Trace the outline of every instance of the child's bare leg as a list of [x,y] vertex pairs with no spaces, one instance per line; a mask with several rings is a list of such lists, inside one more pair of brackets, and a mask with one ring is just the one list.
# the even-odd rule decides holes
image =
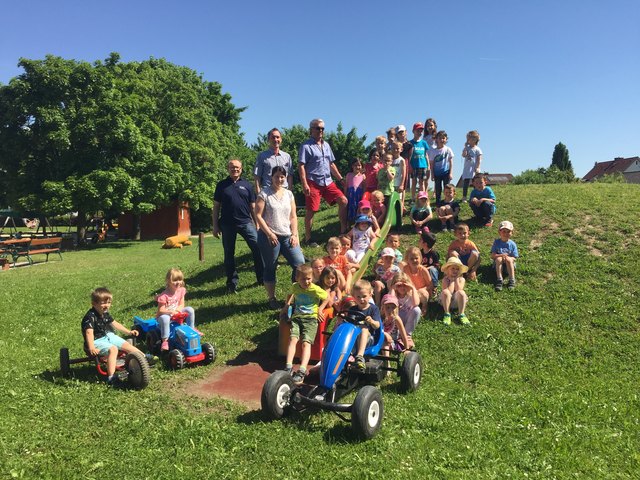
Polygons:
[[469,271],[468,277],[471,281],[476,279],[476,271],[479,265],[479,253],[475,251],[470,254],[468,261],[468,265]]
[[373,282],[374,294],[374,300],[376,304],[376,305],[380,305],[381,297],[381,292],[383,291],[384,287],[384,286],[381,281],[377,280]]
[[454,293],[454,298],[456,305],[457,305],[459,314],[464,314],[468,298],[465,292],[461,290]]
[[422,314],[426,313],[428,307],[429,295],[428,288],[424,287],[417,290],[419,295]]
[[127,342],[126,342],[121,346],[121,350],[128,353],[136,351],[134,352],[137,352],[142,353],[138,348],[134,346]]
[[311,344],[307,341],[303,341],[301,351],[301,355],[300,370],[305,371],[306,371],[309,362],[311,350]]
[[118,349],[114,344],[108,349],[107,364],[107,375],[110,377],[115,374],[118,351]]
[[495,260],[495,266],[496,276],[498,280],[502,280],[503,259],[503,258],[498,256]]
[[356,356],[363,356],[365,351],[369,335],[369,332],[367,328],[363,328],[358,338],[357,349]]
[[298,341],[298,337],[290,337],[290,339],[287,351],[286,363],[287,365],[291,365],[295,356],[296,349]]
[[443,290],[440,296],[441,304],[445,313],[450,313],[450,306],[452,297],[451,296],[451,292],[448,290]]
[[515,281],[515,265],[514,258],[512,257],[507,257],[506,261],[507,271],[510,279],[514,279]]

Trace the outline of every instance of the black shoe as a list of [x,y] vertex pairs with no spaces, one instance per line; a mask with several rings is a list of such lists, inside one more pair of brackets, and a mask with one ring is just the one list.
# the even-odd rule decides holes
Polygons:
[[319,244],[312,239],[308,239],[310,240],[306,240],[303,242],[303,246],[309,247],[312,248],[318,248],[319,246]]
[[236,294],[238,293],[237,286],[235,285],[228,285],[226,290],[227,294]]
[[495,291],[502,291],[503,287],[503,279],[497,279],[495,283]]
[[268,300],[268,306],[270,309],[277,310],[281,308],[281,306],[277,299],[274,297],[273,297]]
[[305,376],[305,372],[302,372],[299,370],[295,372],[292,377],[292,380],[294,384],[301,384],[304,382]]

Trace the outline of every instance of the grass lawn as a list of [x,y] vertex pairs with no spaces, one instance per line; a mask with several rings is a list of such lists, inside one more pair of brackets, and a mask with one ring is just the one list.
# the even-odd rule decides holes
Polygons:
[[[354,442],[348,425],[329,412],[297,415],[280,422],[264,423],[260,414],[230,401],[183,396],[184,386],[209,374],[212,369],[246,351],[275,349],[277,332],[274,314],[266,308],[264,289],[255,286],[251,256],[241,240],[237,254],[241,267],[240,295],[225,295],[221,241],[206,237],[205,262],[198,262],[196,245],[180,250],[160,250],[161,241],[107,243],[93,249],[63,254],[65,260],[0,272],[0,477],[10,478],[352,478],[638,478],[640,470],[640,405],[639,396],[640,189],[638,185],[594,184],[496,187],[498,202],[497,220],[512,220],[521,257],[517,267],[518,285],[514,291],[494,292],[489,250],[498,229],[472,229],[471,238],[480,248],[484,258],[477,283],[468,284],[470,327],[446,326],[434,319],[423,320],[414,336],[427,369],[420,390],[407,396],[397,393],[393,380],[382,386],[386,412],[381,433],[370,442]],[[129,326],[134,315],[151,316],[155,310],[154,295],[162,288],[164,274],[171,265],[182,268],[186,276],[189,304],[195,307],[198,327],[218,349],[216,365],[173,372],[156,367],[149,387],[142,392],[111,389],[99,382],[92,367],[74,366],[75,378],[61,379],[58,369],[58,349],[69,345],[73,357],[82,354],[80,320],[89,307],[89,290],[106,284],[114,294],[113,316]],[[316,215],[319,238],[324,240],[336,231],[335,208]],[[278,296],[283,299],[290,271],[285,264],[278,271]],[[442,256],[454,235],[439,232],[436,247]],[[404,234],[402,248],[417,244],[416,236]],[[468,218],[471,209],[464,205],[460,219]],[[322,250],[306,251],[310,259]]]

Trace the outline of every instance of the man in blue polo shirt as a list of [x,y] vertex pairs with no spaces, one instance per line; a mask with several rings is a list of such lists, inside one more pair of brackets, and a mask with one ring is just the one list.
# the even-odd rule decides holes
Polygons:
[[237,234],[242,235],[253,255],[257,284],[263,284],[263,263],[257,241],[257,232],[254,211],[256,197],[251,183],[241,178],[242,164],[239,159],[231,159],[228,164],[229,176],[217,184],[214,195],[213,220],[213,236],[219,239],[221,232],[224,255],[224,263],[227,280],[227,290],[231,293],[237,293],[238,275],[235,262],[235,246]]
[[299,169],[300,179],[305,199],[306,212],[305,217],[305,245],[313,247],[318,246],[311,236],[314,213],[319,210],[321,198],[331,205],[338,204],[338,212],[341,228],[341,233],[347,233],[347,200],[345,196],[332,180],[332,174],[339,181],[344,181],[335,163],[335,158],[329,144],[324,141],[324,121],[320,119],[315,119],[310,122],[310,134],[311,138],[302,144],[299,151]]
[[292,189],[292,169],[293,169],[291,156],[286,152],[280,150],[280,145],[282,141],[281,132],[276,128],[272,128],[268,133],[268,141],[271,148],[258,154],[255,164],[254,173],[255,192],[258,194],[263,187],[271,185],[272,170],[276,166],[281,166],[287,171],[286,178],[285,188]]

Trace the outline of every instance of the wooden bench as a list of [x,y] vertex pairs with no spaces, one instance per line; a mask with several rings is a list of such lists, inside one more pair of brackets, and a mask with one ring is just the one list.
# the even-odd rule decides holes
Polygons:
[[27,258],[29,264],[33,264],[32,255],[41,254],[45,254],[47,263],[49,254],[56,253],[60,256],[60,260],[62,260],[61,249],[61,245],[62,237],[48,237],[44,238],[34,238],[20,249],[13,253],[14,266],[17,259],[22,256]]

